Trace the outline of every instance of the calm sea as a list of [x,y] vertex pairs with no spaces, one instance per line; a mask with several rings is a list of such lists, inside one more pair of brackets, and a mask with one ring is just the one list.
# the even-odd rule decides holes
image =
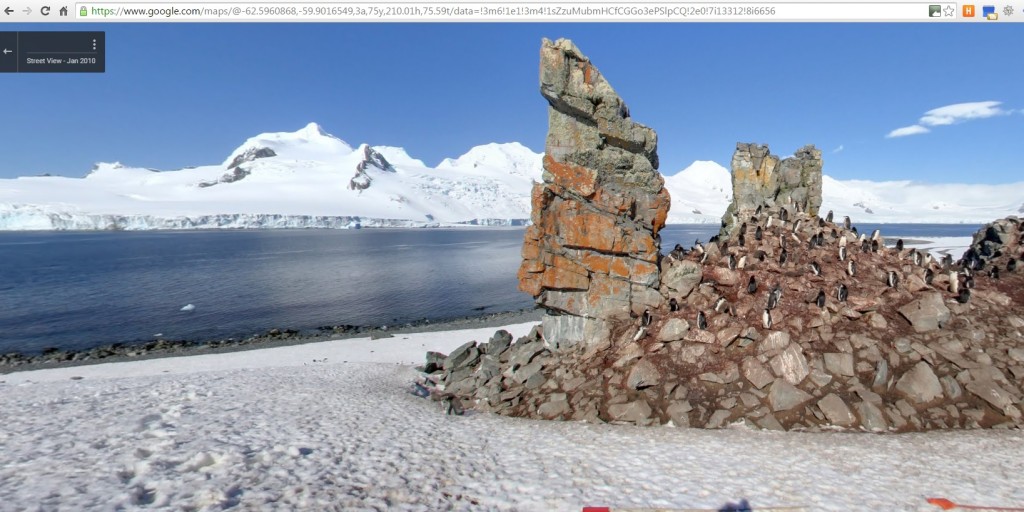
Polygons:
[[[515,288],[523,233],[521,229],[469,229],[365,230],[304,230],[144,232],[64,232],[0,233],[0,354],[12,351],[35,352],[47,347],[81,350],[108,343],[152,340],[157,333],[168,339],[212,339],[250,335],[277,327],[309,330],[328,325],[395,325],[422,319],[439,320],[532,307],[532,299]],[[969,236],[979,227],[974,225],[886,225],[881,228],[886,236]],[[664,228],[662,244],[667,249],[678,243],[688,246],[696,239],[705,240],[717,232],[717,226],[683,225]],[[193,311],[180,311],[187,303],[196,306]]]

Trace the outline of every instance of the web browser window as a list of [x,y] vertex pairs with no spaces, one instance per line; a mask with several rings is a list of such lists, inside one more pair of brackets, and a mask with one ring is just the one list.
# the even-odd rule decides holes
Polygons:
[[492,1],[111,1],[0,0],[0,510],[797,511],[1024,510],[1024,165],[1024,2],[552,0]]

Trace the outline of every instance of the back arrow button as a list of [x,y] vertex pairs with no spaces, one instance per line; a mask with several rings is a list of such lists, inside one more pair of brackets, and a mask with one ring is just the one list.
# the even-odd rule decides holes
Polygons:
[[6,55],[10,53],[12,53],[14,52],[6,48],[3,50],[3,54]]
[[3,12],[7,15],[9,16],[13,11],[9,6],[5,8]]

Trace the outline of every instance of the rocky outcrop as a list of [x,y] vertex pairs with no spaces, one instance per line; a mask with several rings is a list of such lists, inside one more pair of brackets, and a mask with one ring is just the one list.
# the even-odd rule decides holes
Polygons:
[[364,144],[361,148],[363,155],[363,159],[357,164],[355,175],[350,179],[348,187],[351,190],[363,190],[369,187],[372,183],[373,179],[367,171],[372,168],[385,172],[396,172],[395,168],[386,160],[384,156],[369,146]]
[[1018,266],[1024,265],[1024,223],[1019,217],[1011,216],[986,225],[973,235],[972,243],[961,259],[959,263],[970,268],[976,272],[980,272],[997,277],[1002,273],[1017,271]]
[[[667,276],[674,266],[696,267],[700,280],[684,298],[688,284],[666,291],[678,309],[657,308],[648,326],[638,320],[601,343],[582,344],[554,353],[537,332],[494,355],[486,347],[478,364],[447,367],[431,376],[439,394],[451,393],[478,410],[531,418],[719,428],[739,422],[755,428],[812,431],[837,428],[866,431],[913,431],[956,428],[1018,428],[1024,424],[1024,268],[994,278],[981,272],[973,274],[974,285],[966,301],[950,290],[950,273],[964,285],[966,267],[918,257],[913,249],[863,243],[856,231],[798,212],[786,223],[778,221],[778,209],[747,217],[736,235],[664,260]],[[839,261],[839,247],[846,247],[845,261]],[[729,255],[740,262],[730,270]],[[893,287],[888,285],[890,271],[896,276]],[[762,240],[755,240],[755,229],[762,229]],[[1003,254],[1021,249],[1002,246]],[[851,276],[849,261],[856,262]]]
[[277,155],[271,148],[265,147],[250,147],[235,157],[227,167],[228,170],[233,169],[244,163],[253,161],[257,159],[273,157]]
[[771,153],[768,146],[749,143],[738,143],[731,162],[732,172],[733,199],[723,219],[723,234],[731,234],[742,219],[760,208],[786,208],[790,214],[801,210],[812,217],[818,215],[822,200],[822,171],[823,165],[821,151],[810,145],[798,149],[792,157],[781,159]]
[[661,306],[659,259],[660,243],[658,232],[665,224],[670,200],[659,172],[655,131],[633,121],[625,104],[594,65],[569,40],[554,41],[544,40],[541,51],[540,92],[549,104],[549,126],[544,159],[543,183],[535,184],[532,194],[532,224],[526,231],[519,273],[519,288],[535,297],[538,305],[548,311],[543,322],[545,338],[554,348],[566,348],[580,343],[593,344],[609,341],[614,331],[645,311]]

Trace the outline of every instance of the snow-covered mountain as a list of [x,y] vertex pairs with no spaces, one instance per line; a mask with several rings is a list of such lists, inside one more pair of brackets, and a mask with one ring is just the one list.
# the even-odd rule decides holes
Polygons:
[[[113,229],[288,228],[403,227],[469,225],[522,225],[529,220],[531,186],[542,177],[542,155],[516,142],[478,146],[459,157],[446,159],[433,168],[394,146],[352,146],[312,123],[295,132],[267,133],[246,140],[220,164],[164,172],[101,162],[85,178],[27,177],[0,180],[0,230]],[[833,210],[837,216],[849,215],[857,222],[982,223],[1013,214],[1024,215],[1024,182],[1004,185],[929,185],[910,182],[840,181],[824,176],[822,211]],[[718,223],[731,200],[731,172],[713,161],[698,161],[664,180],[673,200],[668,223]]]
[[285,227],[374,227],[452,225],[522,225],[530,216],[529,194],[533,181],[542,179],[541,156],[518,143],[480,145],[457,159],[447,159],[433,169],[397,147],[361,145],[355,148],[312,123],[295,132],[262,134],[248,139],[219,164],[163,172],[108,163],[98,164],[85,178],[27,177],[0,180],[0,230],[262,228]]

